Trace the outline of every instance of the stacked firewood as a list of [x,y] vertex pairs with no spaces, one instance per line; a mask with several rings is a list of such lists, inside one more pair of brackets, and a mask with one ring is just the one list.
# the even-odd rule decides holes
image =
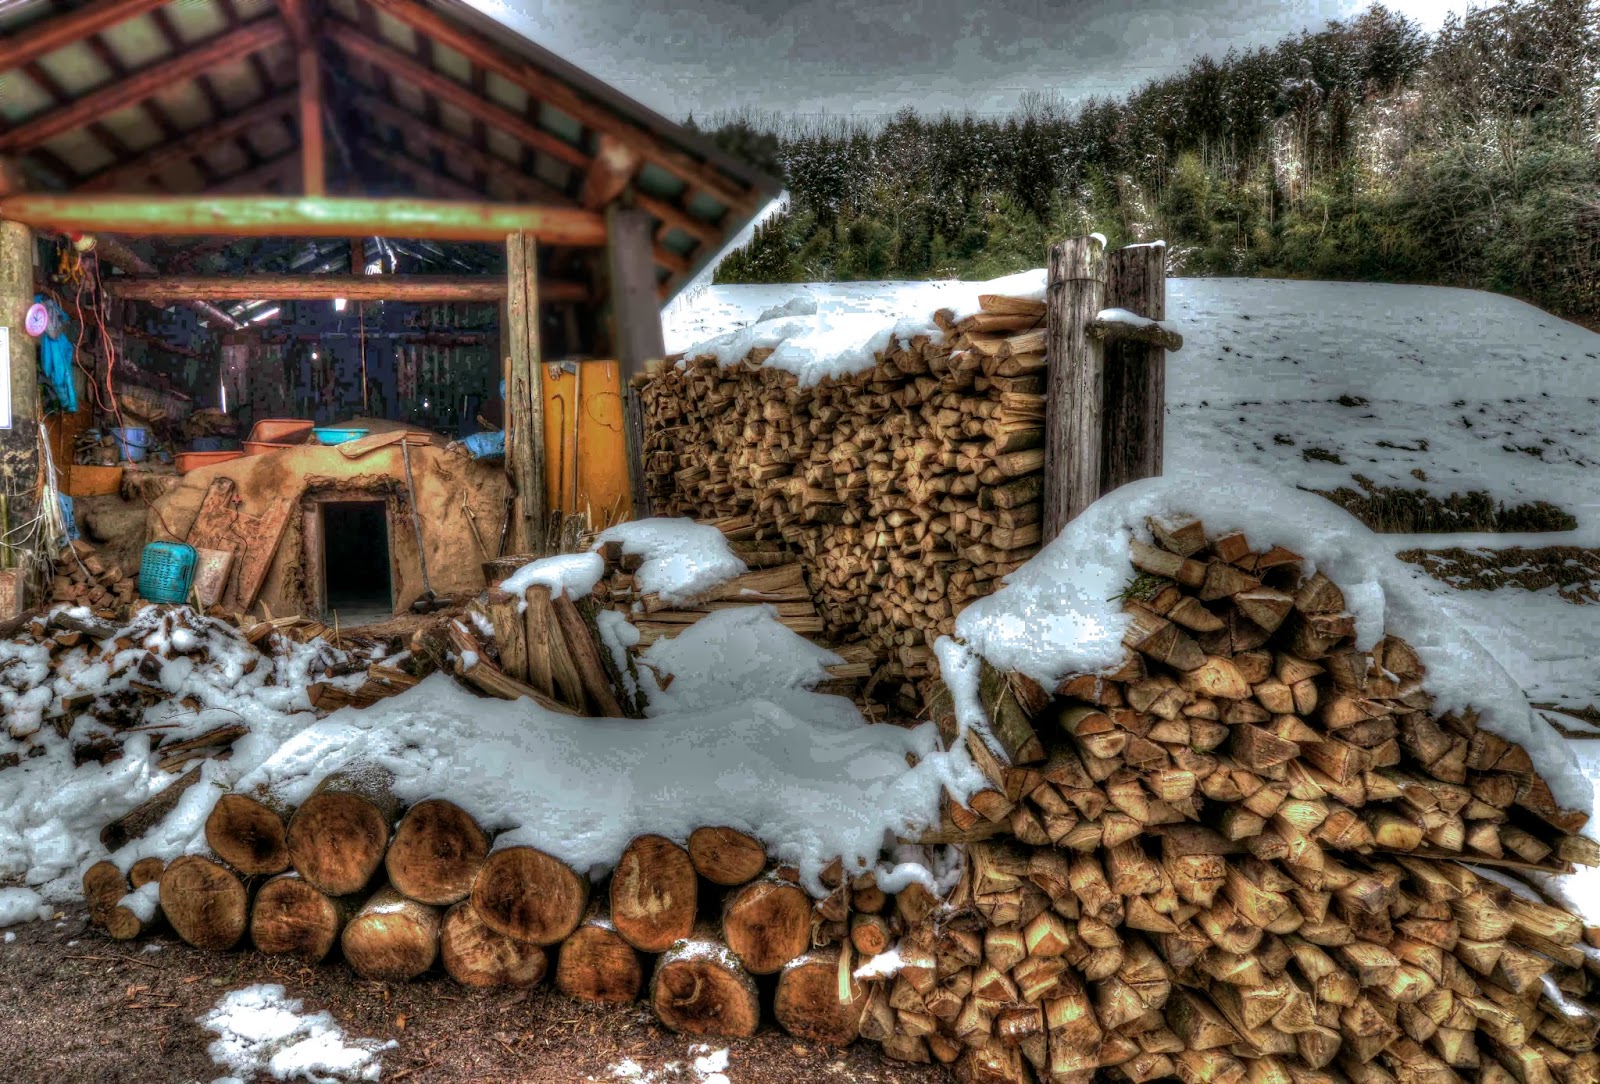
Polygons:
[[942,311],[943,342],[928,336],[891,340],[871,370],[802,387],[793,375],[761,365],[772,351],[762,347],[726,370],[711,355],[685,359],[682,367],[659,367],[641,386],[648,471],[658,514],[751,521],[755,538],[781,539],[799,547],[830,640],[859,633],[891,653],[909,677],[926,676],[932,669],[931,641],[952,631],[956,613],[1039,550],[1044,431],[1044,303],[989,294],[981,299],[981,312],[958,322]]
[[592,1002],[630,1002],[644,996],[663,1025],[683,1034],[734,1037],[752,1035],[762,1020],[761,986],[770,986],[775,1021],[797,1036],[840,1044],[854,1040],[866,991],[852,977],[854,940],[878,952],[905,928],[867,876],[854,879],[855,932],[853,937],[844,903],[850,887],[838,862],[823,874],[834,893],[819,902],[799,887],[795,868],[770,864],[763,843],[732,827],[706,826],[679,843],[654,834],[631,840],[601,887],[550,854],[526,845],[500,845],[461,806],[432,798],[405,809],[390,791],[391,777],[363,762],[330,776],[295,810],[267,793],[229,793],[220,798],[204,825],[210,853],[142,860],[125,873],[109,860],[93,865],[82,880],[91,920],[122,940],[166,926],[196,948],[222,952],[248,940],[258,951],[317,963],[338,945],[347,964],[365,978],[392,982],[415,980],[438,965],[458,982],[472,987],[537,985],[548,976],[568,996]]
[[100,616],[111,618],[124,615],[137,596],[137,580],[124,573],[119,565],[100,556],[93,544],[76,539],[66,546],[55,562],[49,597],[49,602],[88,607]]
[[879,1002],[871,1033],[893,1057],[954,1061],[963,1081],[1089,1081],[1097,1071],[1138,1082],[1176,1075],[1189,1082],[1592,1081],[1600,1078],[1600,929],[1498,878],[1525,870],[1570,871],[1569,863],[1600,864],[1600,846],[1577,834],[1587,814],[1560,810],[1523,749],[1479,727],[1471,711],[1434,713],[1415,651],[1393,635],[1361,652],[1340,588],[1282,548],[1256,554],[1238,534],[1209,540],[1198,521],[1151,523],[1158,545],[1133,543],[1126,660],[1116,674],[1070,678],[1055,690],[985,669],[978,696],[991,717],[987,731],[959,727],[954,695],[934,682],[931,707],[948,740],[965,742],[991,783],[928,838],[969,841],[966,877],[935,915],[900,941],[901,970]]

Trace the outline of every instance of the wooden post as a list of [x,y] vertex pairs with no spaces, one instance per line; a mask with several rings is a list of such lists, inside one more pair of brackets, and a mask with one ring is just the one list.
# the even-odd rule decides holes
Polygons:
[[1098,498],[1101,473],[1103,347],[1100,340],[1089,335],[1089,324],[1104,307],[1106,284],[1104,241],[1097,236],[1073,238],[1050,246],[1048,260],[1046,353],[1048,360],[1042,538],[1047,543],[1056,537],[1066,524]]
[[302,193],[309,196],[325,196],[325,168],[324,137],[321,112],[322,102],[320,60],[314,44],[300,49],[298,56],[299,76],[299,124],[301,145]]
[[621,209],[613,205],[607,212],[608,258],[612,336],[625,393],[624,406],[628,468],[634,520],[650,517],[651,511],[644,460],[643,412],[634,378],[643,376],[648,361],[663,358],[665,351],[659,304],[656,291],[653,232],[650,217],[642,211]]
[[511,522],[510,543],[515,554],[533,553],[544,536],[546,512],[546,474],[542,385],[540,380],[539,301],[537,286],[537,240],[532,233],[513,233],[507,239],[508,287],[506,330],[509,341],[505,358],[506,397],[504,418],[507,436],[506,461],[515,495]]
[[[1157,344],[1123,337],[1105,344],[1104,411],[1100,489],[1101,496],[1131,481],[1161,475],[1163,459],[1166,348]],[[1165,320],[1166,253],[1164,244],[1126,246],[1107,255],[1106,308],[1122,308],[1152,320]]]
[[[0,327],[7,328],[8,349],[0,362],[9,368],[9,427],[0,429],[0,492],[9,494],[0,523],[0,536],[15,532],[9,546],[0,541],[0,569],[18,568],[21,581],[14,587],[19,610],[30,594],[33,561],[40,556],[16,547],[29,536],[21,527],[35,517],[42,466],[39,453],[38,424],[39,406],[37,344],[25,331],[25,317],[34,297],[34,241],[31,229],[18,223],[0,220]],[[0,193],[13,175],[8,163],[0,159]],[[14,615],[0,612],[0,621]]]

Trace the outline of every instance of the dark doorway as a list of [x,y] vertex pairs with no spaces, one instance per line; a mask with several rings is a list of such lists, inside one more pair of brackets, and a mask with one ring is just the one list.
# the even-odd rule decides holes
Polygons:
[[353,625],[362,620],[383,620],[392,614],[391,566],[386,503],[382,501],[322,502],[323,560],[326,605],[329,611],[338,611],[342,625]]

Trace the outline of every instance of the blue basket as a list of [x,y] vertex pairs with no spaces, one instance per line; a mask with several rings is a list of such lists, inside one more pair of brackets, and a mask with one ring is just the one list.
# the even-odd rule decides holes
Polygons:
[[321,445],[336,445],[365,437],[370,432],[366,428],[324,428],[313,428],[313,434]]
[[143,462],[147,456],[149,435],[144,428],[113,428],[109,431],[116,441],[121,456],[129,462]]
[[194,548],[183,543],[155,542],[147,545],[143,551],[138,583],[139,595],[150,601],[160,603],[183,603],[187,598],[193,581],[197,558]]

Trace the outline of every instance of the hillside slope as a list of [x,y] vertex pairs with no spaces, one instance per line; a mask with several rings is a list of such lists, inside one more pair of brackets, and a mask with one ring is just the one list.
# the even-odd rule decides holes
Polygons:
[[[1300,487],[1330,494],[1389,538],[1412,561],[1463,547],[1472,552],[1431,559],[1430,589],[1518,676],[1532,699],[1573,710],[1600,703],[1600,612],[1580,603],[1600,590],[1600,335],[1502,295],[1448,288],[1251,279],[1171,279],[1167,314],[1185,336],[1185,349],[1168,357],[1167,462],[1253,465]],[[841,326],[882,327],[971,300],[979,284],[944,281],[711,287],[679,300],[664,315],[668,351],[676,352],[755,321],[770,310],[802,297],[823,315],[862,316]],[[1042,287],[1042,270],[1005,279],[995,292]]]

